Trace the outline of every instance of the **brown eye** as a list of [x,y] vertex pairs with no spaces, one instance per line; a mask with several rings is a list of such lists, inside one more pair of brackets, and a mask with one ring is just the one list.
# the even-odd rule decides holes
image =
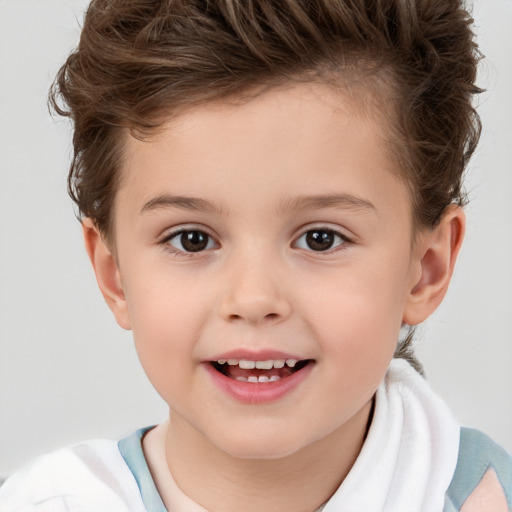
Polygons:
[[303,234],[297,241],[296,244],[297,248],[308,249],[317,252],[323,252],[341,245],[346,242],[346,239],[338,232],[328,229],[312,229]]
[[176,249],[183,252],[199,252],[214,247],[215,245],[213,241],[209,235],[199,230],[188,230],[186,231],[182,231],[176,234],[169,239],[169,244]]

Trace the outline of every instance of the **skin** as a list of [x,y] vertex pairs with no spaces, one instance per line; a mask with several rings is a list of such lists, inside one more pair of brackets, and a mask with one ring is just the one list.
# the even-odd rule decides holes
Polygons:
[[[121,184],[116,196],[114,245],[107,243],[88,218],[83,223],[86,244],[102,293],[122,328],[132,329],[139,357],[152,384],[170,406],[170,420],[145,437],[144,448],[163,501],[169,500],[166,489],[170,472],[184,493],[212,512],[271,510],[312,511],[327,500],[350,470],[363,443],[373,397],[393,355],[402,324],[418,324],[433,312],[446,292],[464,232],[464,214],[459,208],[450,206],[436,229],[413,230],[410,194],[398,176],[384,139],[387,125],[377,116],[363,115],[337,92],[322,84],[300,84],[268,91],[245,103],[214,102],[188,110],[145,142],[127,136]],[[314,360],[310,373],[289,393],[272,403],[243,404],[218,389],[205,369],[205,362],[237,348],[250,351],[277,350]],[[206,250],[187,254],[173,233],[180,229],[199,230],[210,236]],[[311,250],[304,235],[317,229],[335,232],[333,247],[325,251]],[[173,202],[168,199],[177,196],[202,200]]]

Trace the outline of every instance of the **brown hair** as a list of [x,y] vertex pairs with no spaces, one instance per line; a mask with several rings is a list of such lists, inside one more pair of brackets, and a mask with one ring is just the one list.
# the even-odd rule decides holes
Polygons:
[[475,84],[478,54],[471,29],[471,19],[461,0],[94,0],[87,10],[79,45],[61,68],[50,93],[51,106],[60,114],[71,117],[74,123],[74,155],[68,179],[69,193],[78,206],[79,216],[89,216],[107,237],[111,232],[112,206],[117,186],[125,132],[127,128],[137,133],[145,133],[179,110],[197,103],[297,80],[324,80],[348,87],[351,77],[363,77],[359,84],[368,84],[370,92],[379,86],[379,101],[392,111],[393,150],[401,174],[410,188],[416,225],[434,227],[449,204],[463,204],[462,174],[479,138],[480,122],[471,102],[473,94],[481,91]]

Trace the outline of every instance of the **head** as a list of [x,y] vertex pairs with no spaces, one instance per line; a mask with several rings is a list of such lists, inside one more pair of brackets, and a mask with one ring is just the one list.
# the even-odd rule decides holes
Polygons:
[[[331,161],[321,178],[336,184],[336,175],[330,174],[337,147],[358,149],[360,158],[367,144],[369,154],[361,174],[368,181],[371,162],[385,172],[375,171],[373,184],[400,204],[402,215],[390,211],[388,227],[402,218],[403,265],[411,269],[392,284],[381,283],[390,294],[394,285],[422,292],[438,274],[436,244],[448,252],[444,280],[424,309],[411,307],[390,330],[390,336],[404,324],[417,324],[437,306],[445,291],[462,236],[464,221],[459,209],[463,205],[462,174],[478,140],[480,125],[470,100],[479,90],[475,84],[478,55],[472,36],[469,16],[459,0],[431,0],[367,2],[314,0],[254,1],[231,0],[191,1],[93,0],[86,15],[79,46],[60,70],[50,96],[56,111],[74,119],[74,156],[68,184],[89,237],[89,251],[94,264],[96,243],[99,239],[110,253],[111,283],[100,284],[113,310],[124,300],[123,254],[132,250],[125,244],[122,206],[142,199],[129,191],[144,190],[149,161],[158,153],[152,169],[163,171],[173,158],[190,172],[153,176],[164,188],[187,182],[198,196],[197,182],[209,191],[222,179],[229,190],[235,176],[222,173],[231,166],[210,166],[213,178],[193,172],[202,166],[182,154],[185,146],[208,162],[224,161],[230,149],[216,133],[217,126],[235,139],[243,129],[243,119],[253,120],[246,152],[250,153],[258,140],[265,154],[272,154],[272,147],[262,128],[276,112],[276,141],[286,129],[293,131],[303,115],[307,123],[300,147],[315,147],[310,156],[321,157],[324,142]],[[269,325],[283,325],[290,314],[287,300],[276,299],[275,311],[264,313]],[[136,299],[116,315],[120,324],[129,329],[144,306]],[[283,159],[282,176],[279,168],[273,168],[275,187],[295,181]],[[230,277],[243,284],[243,258],[231,259]],[[206,227],[205,253],[217,251],[214,228]],[[142,206],[146,213],[158,210],[162,197],[148,195]],[[388,253],[374,277],[390,271],[394,256]],[[335,145],[328,140],[338,125],[321,120],[338,121],[344,126]],[[352,146],[342,142],[351,139],[350,123],[370,138],[355,137]],[[336,247],[338,234],[326,230],[315,233],[308,236],[327,237]],[[365,306],[355,292],[351,312],[356,317]],[[258,198],[256,170],[245,181]],[[228,313],[225,319],[238,325],[245,314]],[[222,208],[236,207],[235,203],[214,205],[212,214],[221,216]],[[364,211],[364,198],[358,197],[351,209]],[[308,183],[308,173],[298,169],[296,179]],[[325,208],[329,200],[327,189],[318,191]],[[299,250],[304,242],[297,232],[292,245]],[[270,191],[270,176],[262,171],[261,180]],[[408,355],[407,343],[398,345],[398,355]],[[364,404],[364,393],[353,403],[354,409]],[[394,349],[382,352],[382,362],[393,355]],[[243,192],[243,179],[234,189]],[[184,209],[199,210],[189,202]],[[350,183],[349,170],[342,178]],[[396,308],[405,308],[406,297]],[[203,213],[213,205],[202,205]],[[334,285],[329,300],[336,296]]]
[[480,91],[475,84],[478,53],[470,26],[471,20],[461,0],[415,0],[411,2],[388,0],[383,2],[268,0],[248,3],[241,1],[115,1],[93,0],[86,14],[79,47],[69,57],[57,76],[49,98],[58,114],[72,117],[74,124],[74,156],[69,176],[69,190],[81,217],[89,217],[107,238],[111,238],[113,227],[113,203],[120,180],[120,168],[126,131],[141,137],[157,129],[166,120],[195,105],[222,98],[250,96],[261,89],[289,83],[321,81],[352,95],[356,103],[388,121],[390,149],[397,160],[397,172],[410,187],[414,219],[416,226],[434,227],[449,204],[463,204],[462,174],[477,143],[480,131],[479,119],[472,105],[472,96]]

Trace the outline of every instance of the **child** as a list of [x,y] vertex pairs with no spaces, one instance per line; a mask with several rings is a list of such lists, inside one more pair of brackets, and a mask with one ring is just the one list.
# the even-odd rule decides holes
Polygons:
[[479,431],[462,429],[417,371],[408,336],[397,344],[400,332],[425,320],[444,298],[463,238],[465,223],[460,178],[479,137],[479,120],[471,105],[478,57],[467,14],[459,1],[225,0],[198,1],[94,0],[88,9],[79,46],[61,69],[51,96],[56,110],[74,120],[74,158],[69,179],[70,191],[80,210],[86,247],[101,290],[120,327],[132,330],[139,357],[154,387],[169,405],[169,420],[153,428],[144,428],[119,442],[90,441],[48,455],[10,479],[0,490],[0,511],[220,511],[242,510],[352,512],[508,511],[512,504],[512,459]]

